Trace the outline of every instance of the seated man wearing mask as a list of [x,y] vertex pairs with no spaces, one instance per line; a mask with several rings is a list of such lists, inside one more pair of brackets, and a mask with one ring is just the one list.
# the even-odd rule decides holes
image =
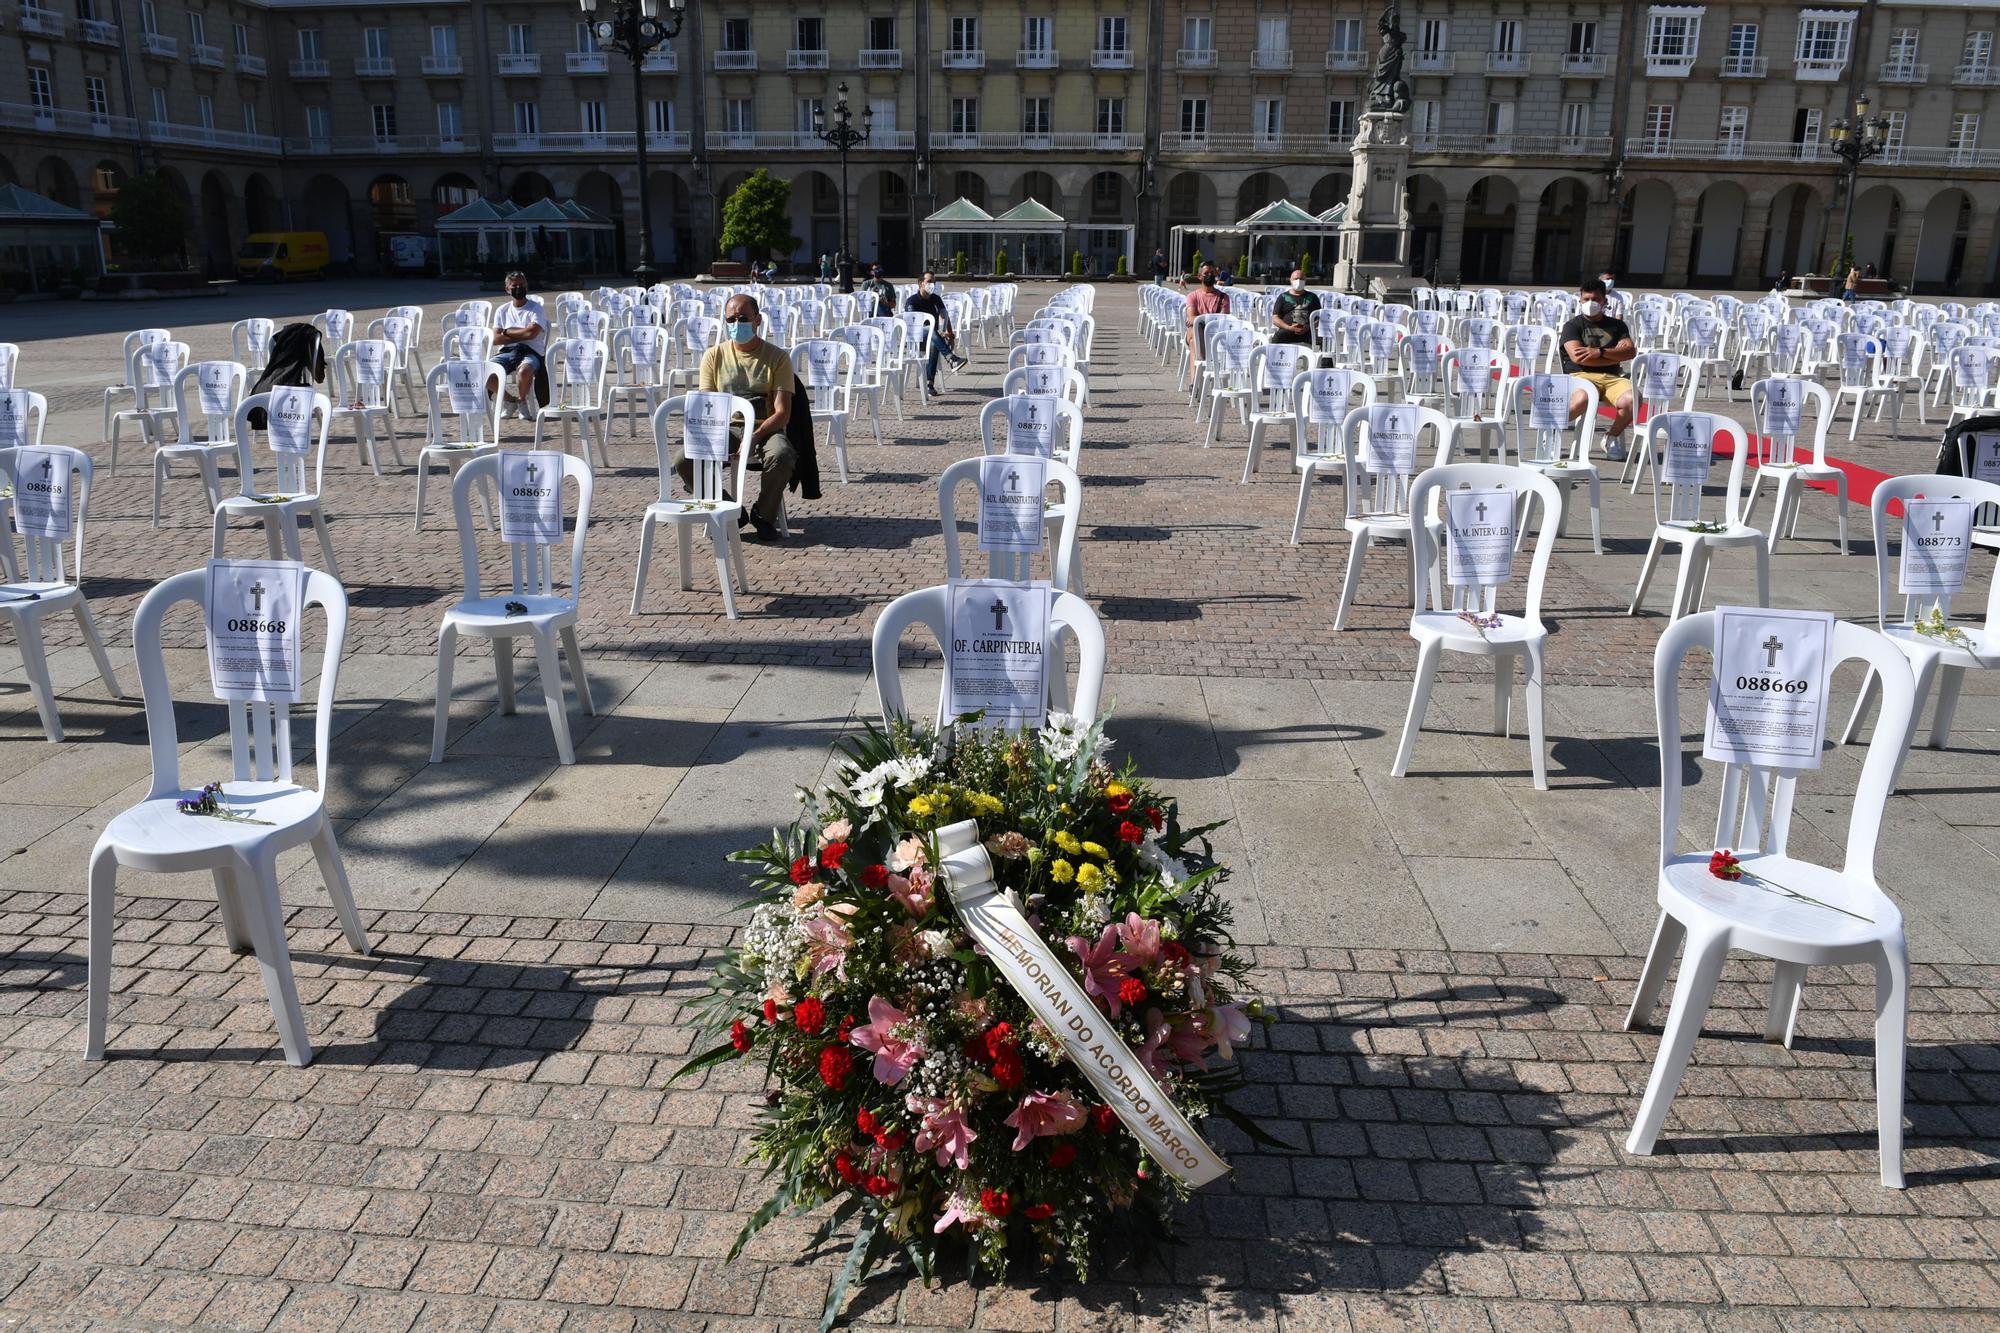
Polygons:
[[[750,402],[757,422],[751,438],[753,467],[761,467],[761,482],[756,503],[744,509],[738,521],[753,528],[753,540],[772,541],[779,535],[776,523],[786,487],[799,463],[799,452],[785,433],[792,420],[794,370],[787,352],[759,338],[761,310],[753,296],[737,295],[728,300],[723,314],[727,339],[705,353],[699,368],[698,389],[741,396]],[[684,457],[675,469],[684,486],[692,488],[693,464]]]
[[[1633,385],[1623,369],[1637,354],[1626,323],[1607,314],[1606,285],[1602,279],[1586,279],[1578,285],[1580,312],[1563,326],[1558,337],[1563,371],[1591,383],[1597,389],[1601,404],[1614,408],[1614,418],[1607,432],[1606,457],[1622,463],[1628,456],[1623,436],[1633,419]],[[1583,412],[1587,398],[1580,392],[1572,395],[1570,416],[1573,421]]]
[[1312,315],[1321,308],[1318,295],[1306,290],[1304,272],[1295,268],[1290,274],[1288,289],[1276,297],[1272,309],[1273,333],[1270,341],[1275,344],[1305,344],[1310,341]]
[[969,362],[955,350],[956,337],[948,311],[938,290],[934,271],[926,270],[921,276],[917,291],[905,301],[905,311],[931,316],[934,322],[933,333],[924,364],[926,393],[934,397],[937,393],[936,372],[940,360],[948,358],[950,369],[953,373],[964,368]]
[[[513,382],[507,385],[503,418],[530,419],[535,415],[529,404],[535,401],[535,381],[543,373],[548,321],[541,299],[529,297],[526,274],[516,270],[507,276],[505,286],[511,300],[493,311],[494,360],[506,371]],[[497,387],[489,382],[489,394]]]

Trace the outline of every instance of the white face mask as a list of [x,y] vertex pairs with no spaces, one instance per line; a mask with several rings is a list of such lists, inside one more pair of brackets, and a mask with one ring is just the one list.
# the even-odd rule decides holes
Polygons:
[[1291,290],[1296,291],[1303,291],[1305,284],[1303,279],[1293,279],[1290,284]]
[[1595,318],[1603,315],[1605,310],[1604,302],[1599,301],[1583,301],[1580,308],[1582,313],[1587,317]]

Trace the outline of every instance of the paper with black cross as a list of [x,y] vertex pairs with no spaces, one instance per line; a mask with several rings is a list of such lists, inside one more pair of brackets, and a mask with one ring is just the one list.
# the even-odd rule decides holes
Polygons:
[[1903,501],[1904,516],[1899,568],[1899,591],[1905,595],[1952,596],[1962,591],[1966,579],[1974,508],[1972,501],[1956,498],[1911,498]]
[[1052,589],[1045,581],[953,580],[948,584],[947,717],[982,711],[981,725],[1011,730],[1040,727],[1046,720],[1047,676],[1046,650]]
[[978,543],[981,551],[1034,552],[1041,549],[1045,529],[1043,500],[1046,476],[1044,458],[1009,454],[980,458],[978,480],[980,497]]
[[505,542],[551,544],[561,540],[561,500],[565,455],[558,451],[537,450],[519,451],[503,450],[499,455],[501,494],[501,537]]
[[212,691],[217,698],[234,701],[298,702],[302,683],[299,626],[306,572],[302,562],[290,561],[214,559],[208,562],[206,583],[207,645]]
[[74,515],[73,477],[68,454],[53,449],[27,448],[16,452],[14,466],[14,526],[24,537],[41,537],[67,541],[72,534]]
[[1713,664],[1703,755],[1711,761],[1788,769],[1818,769],[1825,731],[1830,650],[1834,619],[1830,613],[1749,607],[1716,607]]

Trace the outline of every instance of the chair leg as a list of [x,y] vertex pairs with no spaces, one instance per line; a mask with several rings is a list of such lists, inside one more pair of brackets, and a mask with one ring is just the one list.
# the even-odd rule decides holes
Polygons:
[[338,570],[326,517],[321,511],[315,509],[308,511],[308,517],[315,531],[323,559],[326,565],[326,571],[338,580],[340,576]]
[[417,468],[417,491],[414,521],[415,529],[420,532],[422,527],[431,461],[420,451]]
[[1300,544],[1303,524],[1309,501],[1312,484],[1316,474],[1316,468],[1308,467],[1302,472],[1299,496],[1295,512],[1295,519],[1290,541],[1292,545]]
[[1401,777],[1406,774],[1415,744],[1442,661],[1443,644],[1441,640],[1429,640],[1420,647],[1412,694],[1398,751],[1390,771],[1391,776]]
[[1531,764],[1536,790],[1548,790],[1547,753],[1543,688],[1544,668],[1542,647],[1538,644],[1529,644],[1524,648],[1525,678],[1525,702],[1528,737],[1531,749]]
[[1941,750],[1948,742],[1953,718],[1965,675],[1965,668],[1941,665],[1937,669],[1937,697],[1928,747]]
[[513,649],[511,636],[500,635],[492,638],[499,709],[500,715],[511,716],[516,712],[516,696]]
[[[749,592],[743,542],[740,529],[730,528],[729,539],[735,570],[737,588],[740,594],[747,596]],[[787,531],[784,526],[781,511],[781,532]],[[1079,567],[1073,564],[1073,570]]]
[[330,819],[326,819],[312,841],[312,847],[325,885],[350,947],[358,954],[368,956],[373,950],[356,910],[348,878]]
[[1807,969],[1805,964],[1778,961],[1767,1008],[1763,1040],[1791,1047]]
[[593,716],[597,713],[574,626],[563,628],[560,632],[562,646],[568,661],[571,677],[586,714]]
[[1593,471],[1586,478],[1589,491],[1590,517],[1593,548],[1594,554],[1603,555],[1603,549],[1601,531],[1601,482],[1599,476]]
[[642,595],[652,555],[657,525],[655,520],[650,514],[642,518],[641,540],[630,611],[631,616],[640,614]]
[[436,692],[431,763],[442,762],[448,730],[449,710],[455,646],[458,633],[454,627],[447,625],[440,630],[438,663],[436,673]]
[[252,942],[248,933],[233,871],[227,867],[213,867],[211,874],[217,897],[219,915],[223,929],[227,948],[235,955],[252,951]]
[[1630,1031],[1649,1025],[1668,969],[1680,947],[1686,931],[1678,920],[1662,912],[1656,926],[1656,931],[1624,1023],[1624,1029]]
[[86,1011],[86,1060],[99,1061],[104,1058],[110,985],[112,977],[115,894],[117,863],[113,847],[101,841],[92,852],[88,873],[88,969]]
[[[1656,534],[1650,542],[1627,614],[1635,616],[1643,604],[1664,548],[1664,541]],[[1683,558],[1683,568],[1685,563],[1685,552]]]
[[1849,551],[1848,534],[1848,489],[1845,471],[1837,471],[1834,479],[1840,552],[1844,557]]
[[151,515],[151,526],[156,528],[160,525],[161,507],[167,462],[166,455],[155,455],[153,477],[153,499]]
[[1719,933],[1700,936],[1690,934],[1682,962],[1672,1003],[1649,1082],[1625,1148],[1635,1155],[1651,1155],[1687,1066],[1727,954],[1727,934]]
[[75,609],[75,616],[103,683],[113,698],[126,698],[119,685],[93,616],[86,601],[79,599]]
[[534,632],[532,636],[545,703],[554,735],[560,763],[573,766],[575,759],[567,718],[559,658],[552,636],[545,632]]
[[[1849,719],[1840,737],[1840,745],[1850,744],[1857,736],[1862,718],[1880,690],[1880,682],[1877,674],[1871,666],[1867,671],[1862,688],[1858,695]],[[1920,696],[1916,703],[1919,710],[1922,702]]]
[[1345,621],[1358,589],[1369,540],[1367,533],[1358,533],[1351,538],[1349,558],[1340,601],[1337,610],[1333,628],[1337,631],[1345,628]]
[[1770,552],[1763,543],[1755,543],[1752,548],[1755,556],[1759,606],[1768,608],[1771,604],[1770,593]]
[[38,617],[21,616],[14,619],[14,627],[23,665],[47,741],[51,743],[62,742],[64,734],[47,665],[41,626]]
[[1509,735],[1509,717],[1514,669],[1514,660],[1512,654],[1501,654],[1494,657],[1493,734],[1503,738]]
[[239,864],[234,871],[242,891],[238,895],[277,1028],[280,1043],[289,1064],[302,1067],[311,1063],[314,1054],[305,1027],[292,968],[274,862],[253,866]]
[[732,535],[727,529],[727,525],[734,520],[726,514],[710,521],[710,532],[719,587],[724,600],[726,617],[732,620],[739,618],[735,600],[735,585],[731,569]]
[[1902,1161],[1904,1078],[1907,1040],[1908,968],[1905,943],[1900,935],[1885,944],[1883,960],[1877,964],[1875,1044],[1879,1152],[1881,1179],[1885,1187],[1904,1188]]

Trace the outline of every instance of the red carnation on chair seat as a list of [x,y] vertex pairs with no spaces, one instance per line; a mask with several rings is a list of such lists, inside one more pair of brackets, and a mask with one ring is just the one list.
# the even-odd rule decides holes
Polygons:
[[1741,879],[1744,873],[1739,859],[1726,849],[1719,849],[1712,854],[1709,863],[1709,872],[1714,877],[1731,881]]

